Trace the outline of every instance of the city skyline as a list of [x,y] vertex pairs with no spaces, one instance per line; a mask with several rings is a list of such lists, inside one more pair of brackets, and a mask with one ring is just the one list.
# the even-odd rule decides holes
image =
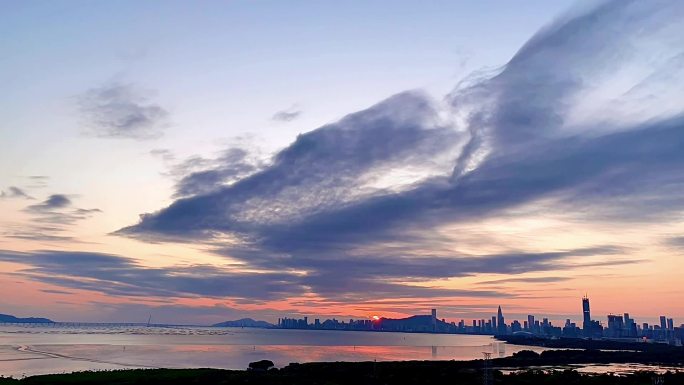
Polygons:
[[674,319],[661,314],[658,324],[650,324],[631,317],[629,313],[605,315],[607,322],[603,322],[599,319],[594,319],[591,315],[589,298],[585,295],[582,299],[582,324],[575,323],[568,317],[560,327],[547,317],[539,317],[530,313],[522,323],[517,318],[506,324],[502,308],[498,305],[497,314],[490,319],[486,318],[467,320],[449,320],[437,317],[437,309],[432,308],[429,315],[414,315],[401,319],[394,319],[377,316],[360,319],[339,320],[335,318],[323,320],[316,318],[309,322],[309,317],[298,318],[280,317],[274,327],[285,329],[369,331],[381,331],[429,333],[492,335],[498,338],[505,336],[528,338],[587,340],[603,340],[621,343],[662,343],[677,346],[684,346],[684,323],[677,325]]
[[159,323],[210,324],[243,316],[274,321],[282,315],[348,318],[401,318],[434,307],[447,319],[486,319],[493,325],[542,313],[557,323],[571,317],[580,327],[586,320],[577,298],[592,297],[591,314],[617,314],[660,324],[659,316],[684,320],[680,272],[684,267],[684,150],[684,2],[673,0],[542,1],[468,0],[346,2],[342,3],[221,1],[121,1],[110,3],[75,0],[47,2],[0,2],[0,117],[0,285],[9,295],[0,298],[0,313],[68,321],[144,322],[151,313]]

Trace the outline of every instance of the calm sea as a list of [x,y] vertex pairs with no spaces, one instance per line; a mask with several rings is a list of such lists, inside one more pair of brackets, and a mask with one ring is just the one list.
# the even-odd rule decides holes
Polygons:
[[66,324],[44,325],[6,325],[0,325],[0,375],[16,377],[87,370],[101,370],[135,368],[195,368],[204,367],[234,369],[244,369],[252,361],[268,359],[281,367],[293,362],[332,361],[449,360],[465,360],[481,358],[483,352],[490,352],[495,357],[503,357],[525,349],[541,352],[543,348],[512,345],[499,342],[488,336],[330,331],[196,327],[155,327],[120,325],[70,325]]

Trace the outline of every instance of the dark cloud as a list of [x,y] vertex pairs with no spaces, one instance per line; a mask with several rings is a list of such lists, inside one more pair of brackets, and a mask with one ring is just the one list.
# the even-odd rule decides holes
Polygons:
[[666,240],[665,244],[668,246],[671,246],[684,249],[684,236],[679,236],[675,237],[672,237]]
[[166,126],[169,113],[162,107],[150,101],[143,91],[130,84],[110,84],[97,88],[91,89],[78,98],[79,109],[92,133],[101,137],[145,139],[157,138],[163,134],[163,130]]
[[69,227],[96,214],[101,213],[101,209],[87,209],[74,207],[72,200],[67,195],[61,194],[52,194],[42,202],[27,207],[23,210],[28,213],[33,217],[31,222],[25,225],[20,229],[5,231],[3,235],[10,238],[21,239],[45,242],[80,242],[72,236],[68,234]]
[[[162,159],[168,169],[163,175],[170,177],[176,181],[174,197],[178,198],[206,194],[233,183],[240,179],[252,174],[264,167],[265,162],[257,148],[247,149],[239,147],[230,147],[223,150],[214,157],[206,157],[197,155],[178,161],[176,155],[168,149],[156,149],[149,152],[154,156]],[[238,142],[244,142],[248,138],[238,137],[233,139]]]
[[[307,272],[301,283],[326,296],[356,295],[355,287],[365,287],[387,296],[426,290],[404,282],[466,276],[479,273],[510,274],[575,268],[574,258],[582,256],[598,257],[585,265],[595,267],[644,262],[619,258],[620,250],[598,248],[546,253],[514,253],[489,257],[465,256],[451,248],[434,253],[434,232],[442,226],[504,215],[510,210],[540,202],[588,221],[647,221],[668,219],[684,206],[680,192],[684,186],[684,114],[643,113],[636,119],[613,119],[609,125],[603,115],[579,123],[571,122],[573,108],[593,87],[623,68],[648,45],[641,44],[645,38],[658,41],[680,54],[679,36],[684,36],[678,16],[684,15],[684,3],[673,1],[606,1],[587,10],[562,17],[533,36],[498,73],[462,84],[446,98],[455,123],[446,123],[436,102],[417,92],[402,93],[372,107],[305,134],[275,156],[271,164],[228,185],[219,185],[216,170],[189,178],[189,193],[160,211],[142,216],[140,223],[120,230],[116,234],[144,239],[169,239],[219,243],[227,237],[236,240],[222,246],[220,252],[254,267]],[[442,160],[448,165],[439,173],[398,186],[374,188],[372,183],[406,167],[434,166]],[[648,89],[650,73],[635,82]],[[615,99],[632,97],[616,90]]]
[[[373,195],[374,189],[362,189],[362,184],[382,175],[383,171],[399,165],[404,166],[430,164],[433,158],[453,148],[461,135],[450,127],[442,125],[438,114],[427,97],[419,93],[407,92],[393,97],[366,110],[346,117],[340,121],[299,136],[293,144],[276,155],[270,167],[210,193],[191,198],[178,200],[169,208],[158,213],[146,216],[141,224],[121,231],[122,234],[137,235],[160,233],[173,233],[176,226],[184,237],[194,232],[235,231],[242,226],[251,227],[256,223],[291,221],[293,217],[298,217],[323,211],[353,202],[360,195]],[[213,186],[214,174],[202,175]],[[176,218],[191,226],[177,226]],[[158,231],[157,226],[166,227],[166,231]]]
[[7,192],[5,191],[0,191],[0,199],[7,198],[15,198],[34,199],[24,191],[23,190],[19,188],[14,186],[10,186],[7,190]]
[[49,196],[46,200],[39,204],[33,205],[28,207],[28,210],[40,212],[58,209],[66,208],[72,204],[71,200],[65,195],[61,194],[54,194]]
[[[182,197],[206,194],[216,190],[223,186],[228,185],[258,170],[260,166],[258,160],[252,159],[247,151],[239,148],[231,148],[224,151],[218,159],[212,160],[208,160],[196,157],[189,159],[175,168],[175,173],[183,175],[177,183],[176,188],[175,197]],[[198,171],[189,171],[197,168],[201,169]]]
[[69,197],[63,194],[54,194],[49,196],[46,200],[39,204],[28,206],[24,211],[35,214],[38,221],[42,222],[58,224],[72,224],[80,220],[88,218],[97,213],[101,213],[101,209],[86,209],[73,207],[73,203]]
[[299,118],[302,113],[302,111],[298,110],[291,109],[287,110],[279,111],[272,116],[272,120],[276,121],[285,122],[289,122]]

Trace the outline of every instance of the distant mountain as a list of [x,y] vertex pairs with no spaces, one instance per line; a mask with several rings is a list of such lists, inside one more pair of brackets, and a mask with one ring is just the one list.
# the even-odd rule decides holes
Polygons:
[[399,319],[382,318],[378,321],[379,329],[391,331],[418,331],[426,332],[447,330],[450,324],[438,319],[435,320],[435,324],[433,324],[431,315],[415,315],[410,317]]
[[53,323],[54,321],[44,318],[37,318],[33,317],[25,318],[20,318],[12,316],[13,315],[0,314],[0,323]]
[[238,320],[221,322],[211,326],[218,327],[240,327],[261,328],[271,328],[275,326],[265,321],[256,320],[249,318],[244,318]]

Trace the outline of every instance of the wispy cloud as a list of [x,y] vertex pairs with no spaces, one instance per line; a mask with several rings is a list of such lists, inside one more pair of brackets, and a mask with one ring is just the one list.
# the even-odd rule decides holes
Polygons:
[[84,252],[42,251],[30,253],[20,253],[0,250],[0,260],[10,262],[26,264],[30,267],[19,274],[31,279],[64,287],[102,292],[113,295],[124,296],[221,297],[227,296],[260,299],[274,299],[284,295],[295,295],[304,293],[305,288],[293,281],[293,276],[285,273],[238,273],[215,266],[180,266],[176,268],[151,268],[139,265],[134,260],[116,255]]
[[153,139],[161,136],[168,123],[169,112],[159,105],[151,101],[146,92],[131,84],[125,84],[113,83],[89,90],[78,97],[78,106],[86,124],[92,134],[102,137],[144,139]]
[[[64,288],[95,291],[117,296],[144,297],[202,297],[242,299],[246,302],[301,296],[313,293],[329,300],[344,301],[386,300],[390,298],[424,298],[450,297],[454,298],[511,297],[510,293],[488,290],[469,290],[434,287],[404,282],[408,279],[465,276],[477,273],[514,274],[569,266],[566,261],[574,257],[610,251],[610,247],[553,253],[474,256],[465,256],[458,258],[404,258],[398,261],[387,259],[355,260],[302,260],[293,264],[265,258],[247,271],[241,271],[232,266],[189,265],[155,268],[141,265],[132,259],[116,255],[91,252],[40,251],[30,252],[0,251],[0,261],[24,264],[27,268],[17,273],[26,278]],[[293,269],[306,269],[310,274],[302,275]]]
[[8,187],[7,191],[0,191],[0,199],[6,198],[7,199],[11,198],[15,198],[34,199],[23,190],[15,186],[12,186]]
[[50,178],[48,176],[40,175],[33,175],[26,178],[29,180],[30,185],[27,187],[32,188],[44,188],[48,186],[48,183]]
[[290,122],[300,117],[302,113],[302,111],[293,107],[286,110],[279,111],[274,114],[271,119],[275,121],[284,122]]
[[101,213],[101,210],[96,208],[88,209],[74,207],[72,200],[67,194],[52,194],[41,202],[33,205],[27,206],[24,211],[32,216],[32,222],[15,229],[8,225],[2,235],[9,238],[21,239],[45,242],[80,242],[75,238],[67,231],[78,222],[89,218],[96,214]]

